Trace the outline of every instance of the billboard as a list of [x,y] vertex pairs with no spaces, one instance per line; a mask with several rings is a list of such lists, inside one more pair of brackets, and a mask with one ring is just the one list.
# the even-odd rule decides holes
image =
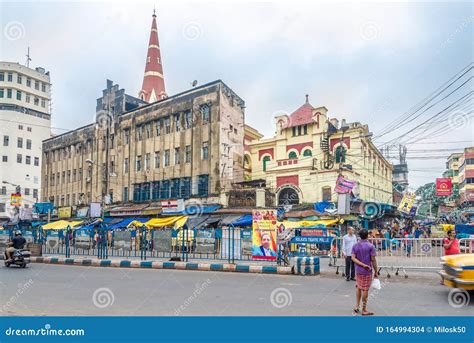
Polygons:
[[414,204],[415,200],[415,193],[408,192],[403,195],[403,198],[398,207],[398,210],[403,213],[409,215]]
[[70,218],[72,215],[72,207],[68,206],[70,207],[62,207],[58,208],[58,218]]
[[437,178],[436,181],[436,191],[435,195],[438,196],[448,196],[452,195],[452,182],[450,178]]
[[277,210],[252,210],[252,258],[258,260],[267,260],[272,261],[276,260],[277,244],[276,245],[277,235]]
[[102,214],[101,203],[91,203],[90,206],[90,217],[92,218],[96,218],[101,217]]
[[10,202],[11,206],[21,206],[21,194],[17,193],[12,193],[11,195]]

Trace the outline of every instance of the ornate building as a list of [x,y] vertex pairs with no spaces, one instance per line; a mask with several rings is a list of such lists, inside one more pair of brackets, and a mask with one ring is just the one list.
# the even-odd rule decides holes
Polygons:
[[372,143],[368,126],[357,122],[347,124],[343,119],[340,126],[337,118],[329,119],[327,107],[312,107],[307,96],[305,103],[290,115],[283,115],[275,117],[276,133],[272,138],[264,138],[250,127],[246,127],[244,166],[246,173],[253,179],[262,179],[266,181],[266,185],[276,193],[278,204],[312,203],[326,200],[337,201],[337,194],[333,192],[338,176],[342,175],[347,179],[359,182],[353,193],[363,200],[387,203],[392,203],[392,166]]

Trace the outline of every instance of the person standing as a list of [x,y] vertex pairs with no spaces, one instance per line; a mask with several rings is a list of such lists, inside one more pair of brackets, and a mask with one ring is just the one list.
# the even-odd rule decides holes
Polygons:
[[342,253],[345,260],[345,270],[346,282],[351,280],[355,281],[355,266],[352,260],[352,252],[353,246],[357,243],[357,239],[354,233],[354,227],[349,227],[346,235],[343,236],[342,249]]
[[451,230],[447,230],[447,238],[443,239],[444,255],[451,255],[460,254],[459,242],[458,241],[455,234],[455,231]]
[[357,244],[355,244],[352,250],[352,260],[356,265],[356,305],[353,310],[355,314],[360,313],[360,303],[362,299],[362,310],[361,314],[364,316],[369,316],[374,314],[367,310],[368,293],[372,282],[372,274],[374,278],[378,278],[378,269],[375,256],[376,256],[376,251],[374,245],[367,240],[368,236],[368,232],[364,229],[359,232],[360,240]]

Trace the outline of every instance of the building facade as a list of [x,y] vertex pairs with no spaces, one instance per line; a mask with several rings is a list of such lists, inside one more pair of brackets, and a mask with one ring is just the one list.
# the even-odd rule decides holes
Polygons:
[[137,202],[170,199],[187,199],[198,198],[203,202],[222,202],[223,194],[231,188],[232,182],[242,181],[243,171],[244,102],[227,86],[219,80],[146,105],[139,99],[127,95],[109,80],[102,97],[97,102],[96,123],[43,141],[43,201],[53,201],[56,206],[67,206],[84,205],[93,202],[118,203]]
[[474,147],[468,147],[460,154],[459,161],[459,192],[460,202],[466,206],[471,208],[472,213],[474,216]]
[[275,192],[277,205],[320,202],[319,201],[337,201],[337,194],[333,191],[339,174],[358,183],[352,192],[362,200],[384,203],[392,203],[392,166],[372,143],[368,126],[357,123],[346,124],[344,120],[339,124],[338,119],[328,119],[328,110],[324,107],[312,107],[306,95],[306,102],[290,115],[282,115],[275,118],[276,132],[272,138],[261,138],[251,128],[247,128],[244,162],[246,172],[251,174],[251,179],[264,179],[267,186]]
[[[50,74],[42,68],[32,69],[14,62],[0,62],[0,127],[2,143],[0,145],[1,164],[0,169],[0,218],[12,218],[24,208],[31,208],[33,204],[41,198],[41,185],[42,141],[51,136],[50,112],[51,92]],[[17,206],[11,206],[11,194],[21,192],[21,204]]]

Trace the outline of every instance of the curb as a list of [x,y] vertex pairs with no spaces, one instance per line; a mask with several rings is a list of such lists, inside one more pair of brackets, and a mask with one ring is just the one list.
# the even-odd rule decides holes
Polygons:
[[277,266],[247,265],[243,264],[215,263],[180,262],[156,261],[123,260],[117,259],[104,259],[104,260],[85,258],[86,259],[79,259],[59,257],[31,257],[31,263],[38,263],[83,266],[108,267],[137,268],[152,269],[168,269],[181,270],[204,271],[236,272],[243,273],[279,274],[282,275],[292,275],[293,267]]

